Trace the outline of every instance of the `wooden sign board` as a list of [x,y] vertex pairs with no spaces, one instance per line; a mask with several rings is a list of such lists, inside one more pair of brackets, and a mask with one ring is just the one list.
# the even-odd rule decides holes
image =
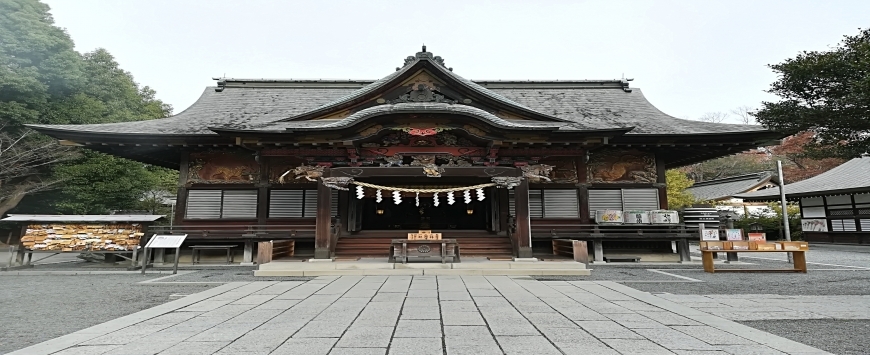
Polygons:
[[749,241],[760,242],[766,242],[766,234],[764,233],[748,233],[748,239]]
[[442,240],[442,233],[432,233],[431,230],[421,230],[416,233],[408,233],[408,240]]
[[807,232],[828,232],[827,223],[827,219],[801,219],[801,225],[802,231]]
[[726,240],[731,241],[743,241],[743,236],[742,229],[726,229]]
[[719,241],[720,237],[719,230],[717,229],[705,229],[701,231],[701,240],[704,241]]

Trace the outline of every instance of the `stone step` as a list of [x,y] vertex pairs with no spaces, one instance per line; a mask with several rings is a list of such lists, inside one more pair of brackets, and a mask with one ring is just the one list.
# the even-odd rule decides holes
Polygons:
[[330,276],[353,275],[367,276],[398,275],[414,276],[427,275],[476,275],[499,276],[540,276],[544,275],[555,276],[561,275],[584,276],[591,275],[591,269],[478,269],[439,269],[431,268],[427,269],[419,268],[408,268],[406,269],[357,269],[335,270],[254,270],[254,276],[270,277],[283,276]]

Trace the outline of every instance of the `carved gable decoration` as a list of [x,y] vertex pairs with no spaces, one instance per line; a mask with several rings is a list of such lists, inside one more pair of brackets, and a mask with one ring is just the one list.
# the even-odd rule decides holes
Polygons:
[[657,177],[654,154],[632,150],[606,150],[593,153],[590,158],[589,167],[589,180],[593,183],[656,183]]
[[198,152],[190,154],[188,183],[204,183],[209,184],[222,183],[253,183],[257,181],[259,177],[259,165],[255,160],[253,155],[249,152],[214,151]]

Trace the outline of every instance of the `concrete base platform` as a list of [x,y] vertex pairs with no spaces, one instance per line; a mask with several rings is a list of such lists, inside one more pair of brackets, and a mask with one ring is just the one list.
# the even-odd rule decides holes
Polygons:
[[582,275],[590,275],[592,271],[583,264],[572,261],[490,261],[485,258],[464,258],[461,263],[416,262],[404,264],[398,263],[389,263],[386,258],[366,258],[355,261],[312,262],[285,262],[277,261],[261,265],[259,269],[254,271],[254,276],[324,276],[347,275]]

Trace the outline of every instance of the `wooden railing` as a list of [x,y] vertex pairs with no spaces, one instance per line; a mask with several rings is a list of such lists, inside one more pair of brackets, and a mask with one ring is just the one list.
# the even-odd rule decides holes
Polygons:
[[188,234],[188,239],[280,239],[313,238],[315,233],[315,225],[311,224],[300,224],[296,225],[191,225],[169,226],[152,226],[149,230],[150,233],[162,234]]
[[261,265],[270,262],[276,258],[286,256],[292,257],[295,252],[295,240],[272,240],[270,241],[259,242],[257,246],[257,263]]
[[532,223],[531,227],[532,237],[536,239],[544,239],[548,238],[559,239],[586,239],[609,240],[668,240],[698,238],[697,228],[690,228],[684,225],[614,225],[580,224],[540,223]]

